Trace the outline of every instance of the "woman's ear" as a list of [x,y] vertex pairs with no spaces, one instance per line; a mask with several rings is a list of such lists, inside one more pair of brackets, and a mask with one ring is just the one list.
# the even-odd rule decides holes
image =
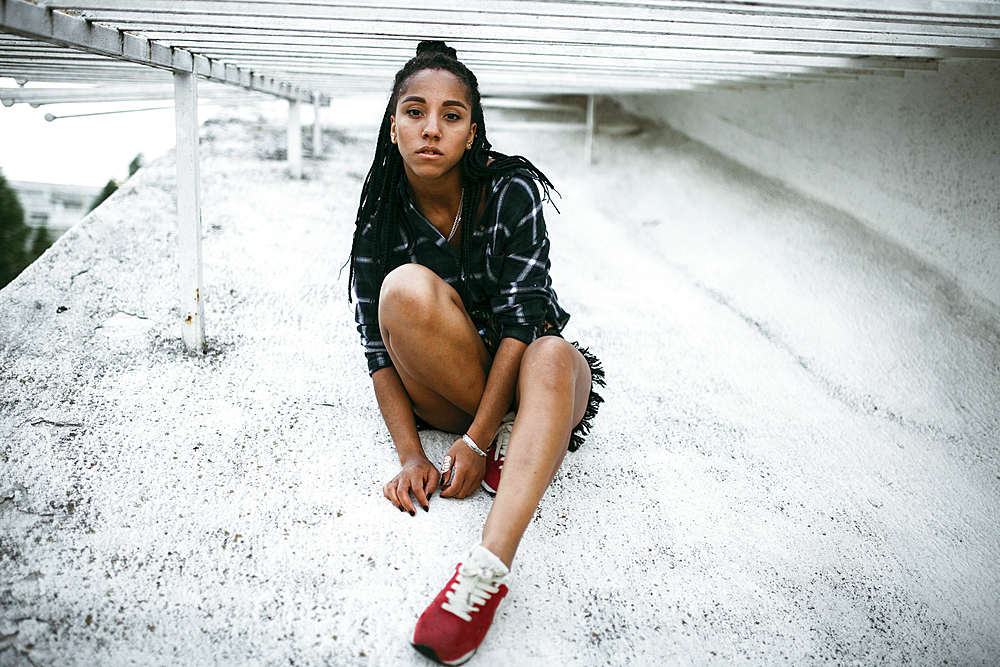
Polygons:
[[471,123],[470,129],[467,141],[467,150],[471,149],[477,128],[476,123]]
[[397,143],[396,137],[396,133],[394,116],[390,116],[390,138],[392,143],[395,144]]

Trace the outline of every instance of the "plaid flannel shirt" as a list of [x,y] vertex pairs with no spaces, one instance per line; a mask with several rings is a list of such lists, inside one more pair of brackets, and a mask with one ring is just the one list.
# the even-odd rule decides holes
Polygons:
[[[474,228],[469,268],[464,275],[460,274],[458,254],[411,200],[401,180],[399,197],[408,225],[402,225],[388,261],[387,272],[405,263],[418,263],[430,269],[458,291],[468,312],[486,310],[500,327],[502,337],[511,337],[530,344],[541,332],[544,325],[561,332],[570,316],[560,307],[549,276],[549,244],[542,212],[543,203],[536,184],[526,172],[518,171],[495,181],[487,195],[483,213]],[[392,364],[381,337],[378,323],[378,295],[382,284],[373,259],[373,229],[370,221],[362,231],[355,269],[356,319],[370,374]]]

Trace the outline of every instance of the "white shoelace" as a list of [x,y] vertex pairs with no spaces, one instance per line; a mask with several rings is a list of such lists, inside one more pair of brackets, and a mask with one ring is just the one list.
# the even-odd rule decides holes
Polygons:
[[[495,438],[496,447],[494,455],[495,461],[500,461],[505,458],[505,454],[512,431],[515,413],[511,412],[505,416],[498,429]],[[500,470],[503,467],[501,463]]]
[[459,569],[459,574],[451,588],[446,594],[447,602],[442,604],[442,608],[467,622],[472,620],[471,613],[476,612],[494,594],[499,591],[499,584],[504,575],[486,568],[480,568],[471,563],[463,563]]

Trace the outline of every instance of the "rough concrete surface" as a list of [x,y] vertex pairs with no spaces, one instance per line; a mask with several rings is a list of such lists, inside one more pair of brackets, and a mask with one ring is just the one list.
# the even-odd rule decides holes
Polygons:
[[961,285],[1000,306],[1000,104],[1000,62],[990,59],[948,59],[934,62],[932,69],[899,71],[899,76],[870,76],[805,85],[722,90],[687,91],[662,95],[641,95],[623,99],[623,103],[642,114],[658,119],[760,172],[852,214],[958,280]]
[[[1000,317],[994,308],[849,217],[789,191],[668,130],[648,125],[637,135],[598,134],[593,167],[580,166],[581,136],[573,133],[491,133],[499,150],[526,153],[553,178],[562,195],[549,217],[555,287],[573,318],[566,333],[601,355],[608,374],[606,400],[589,441],[563,464],[521,545],[511,591],[473,665],[879,665],[993,665],[1000,662],[1000,423]],[[191,357],[179,343],[172,154],[145,168],[0,294],[0,665],[425,665],[408,643],[416,617],[449,577],[459,555],[476,541],[491,500],[482,492],[462,502],[433,498],[429,514],[403,515],[380,495],[399,465],[374,401],[347,299],[345,270],[358,194],[372,154],[372,133],[329,129],[323,159],[306,161],[303,181],[286,176],[280,107],[233,112],[203,125],[201,161],[208,353]],[[424,447],[439,460],[453,436],[427,431]]]

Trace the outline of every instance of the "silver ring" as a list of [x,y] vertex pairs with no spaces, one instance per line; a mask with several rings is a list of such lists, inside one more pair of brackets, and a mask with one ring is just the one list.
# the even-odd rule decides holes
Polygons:
[[450,471],[452,462],[452,457],[448,456],[445,456],[441,469],[441,474],[444,474]]

